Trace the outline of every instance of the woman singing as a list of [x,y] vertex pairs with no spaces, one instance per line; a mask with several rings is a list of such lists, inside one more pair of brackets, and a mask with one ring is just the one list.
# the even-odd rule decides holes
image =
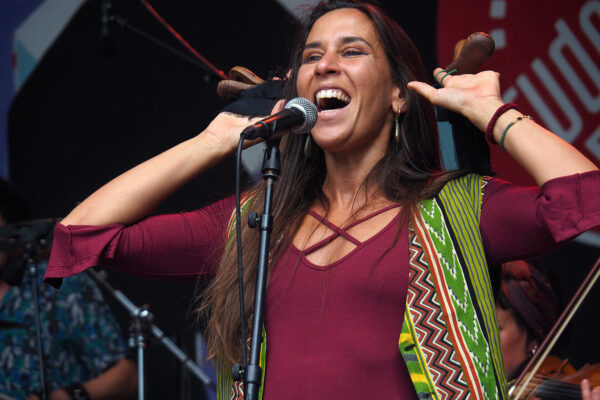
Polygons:
[[[335,399],[508,398],[488,267],[546,251],[600,223],[600,175],[595,165],[571,146],[501,100],[498,73],[488,71],[473,75],[451,76],[433,71],[442,88],[429,86],[418,53],[406,34],[377,7],[367,2],[333,1],[316,5],[307,18],[290,63],[291,75],[286,84],[284,99],[301,96],[315,103],[319,109],[317,125],[307,135],[287,135],[281,140],[282,173],[275,188],[271,258],[266,301],[265,332],[264,399]],[[202,133],[141,164],[100,188],[57,225],[52,256],[46,278],[63,278],[100,263],[134,274],[160,278],[204,278],[212,280],[199,311],[210,313],[207,331],[208,348],[220,367],[219,396],[232,397],[229,370],[242,359],[237,279],[235,232],[229,228],[235,205],[231,197],[194,212],[144,218],[168,195],[236,150],[240,132],[254,120],[223,113],[216,117]],[[433,104],[461,113],[526,169],[539,187],[524,188],[464,171],[441,173]],[[243,226],[246,316],[251,316],[254,295],[259,232]],[[245,193],[245,212],[263,203],[262,181]],[[272,112],[281,110],[283,99]]]

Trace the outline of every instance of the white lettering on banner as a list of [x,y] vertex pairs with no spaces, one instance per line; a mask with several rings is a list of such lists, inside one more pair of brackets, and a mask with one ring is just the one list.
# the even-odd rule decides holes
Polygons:
[[558,35],[550,46],[549,53],[551,58],[575,92],[587,110],[592,113],[600,112],[600,94],[595,97],[589,92],[585,85],[566,59],[562,53],[563,47],[569,48],[587,73],[598,90],[600,90],[600,71],[571,30],[567,25],[564,20],[558,19],[555,24]]
[[588,150],[597,158],[595,159],[600,159],[600,127],[599,125],[592,135],[585,141],[585,145]]
[[568,142],[573,142],[581,131],[583,123],[581,117],[562,89],[557,83],[543,62],[538,57],[532,61],[532,68],[542,83],[550,93],[553,98],[569,121],[571,126],[563,127],[534,87],[528,77],[524,74],[520,74],[517,78],[517,84],[528,100],[536,110],[538,114],[546,123],[549,129],[554,132]]
[[492,0],[490,4],[490,17],[493,19],[504,19],[506,15],[506,0]]
[[600,52],[600,33],[596,30],[591,21],[592,12],[593,13],[600,17],[600,1],[588,1],[582,8],[580,12],[579,19],[581,28],[585,33],[589,39],[591,43],[596,49],[599,54]]
[[[594,114],[600,112],[600,69],[575,34],[564,20],[560,18],[553,24],[558,34],[551,43],[548,49],[550,59],[563,76],[570,87],[582,104],[587,112]],[[545,123],[547,127],[568,142],[574,142],[582,132],[583,124],[583,117],[573,103],[573,99],[569,99],[542,59],[536,57],[531,64],[532,71],[548,91],[558,107],[569,122],[564,127],[548,105],[547,101],[534,86],[526,73],[520,73],[516,80],[516,85],[520,90],[514,86],[510,87],[503,93],[504,102],[513,102],[522,92],[533,107],[541,120]],[[600,32],[592,22],[594,16],[600,17],[600,1],[593,0],[585,3],[579,13],[579,22],[582,30],[589,41],[600,55]],[[572,53],[595,87],[587,86],[563,53],[568,49]],[[599,143],[591,138],[585,144],[599,160],[600,158]]]
[[517,89],[513,86],[511,86],[503,93],[502,98],[505,103],[509,103],[514,102],[517,97],[518,97],[518,93]]

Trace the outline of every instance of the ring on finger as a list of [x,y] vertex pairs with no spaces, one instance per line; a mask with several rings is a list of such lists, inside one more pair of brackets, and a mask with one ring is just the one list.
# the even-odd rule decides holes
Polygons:
[[[459,70],[456,68],[448,72],[443,76],[442,77],[440,81],[440,85],[444,86],[443,85],[443,81],[448,75],[452,75],[455,72]],[[445,70],[441,71],[440,72],[445,72]],[[437,73],[436,75],[437,78]],[[438,73],[439,75],[439,71]]]
[[443,69],[439,71],[438,72],[434,77],[435,80],[437,81],[439,75],[442,73],[447,72],[445,71],[447,70]]

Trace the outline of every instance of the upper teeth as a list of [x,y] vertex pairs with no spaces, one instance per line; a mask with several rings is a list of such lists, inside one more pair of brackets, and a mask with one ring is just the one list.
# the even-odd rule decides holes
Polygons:
[[347,103],[350,102],[350,97],[338,89],[328,89],[324,90],[321,90],[317,92],[316,97],[317,103],[323,98],[336,98],[343,101]]

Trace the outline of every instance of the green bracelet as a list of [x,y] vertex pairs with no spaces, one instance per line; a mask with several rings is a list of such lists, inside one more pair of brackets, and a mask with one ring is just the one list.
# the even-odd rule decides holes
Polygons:
[[499,146],[502,151],[506,151],[504,147],[504,142],[507,131],[515,124],[520,121],[526,118],[531,120],[533,121],[532,117],[528,115],[524,115],[518,117],[507,125],[503,132],[502,132],[499,144]]

